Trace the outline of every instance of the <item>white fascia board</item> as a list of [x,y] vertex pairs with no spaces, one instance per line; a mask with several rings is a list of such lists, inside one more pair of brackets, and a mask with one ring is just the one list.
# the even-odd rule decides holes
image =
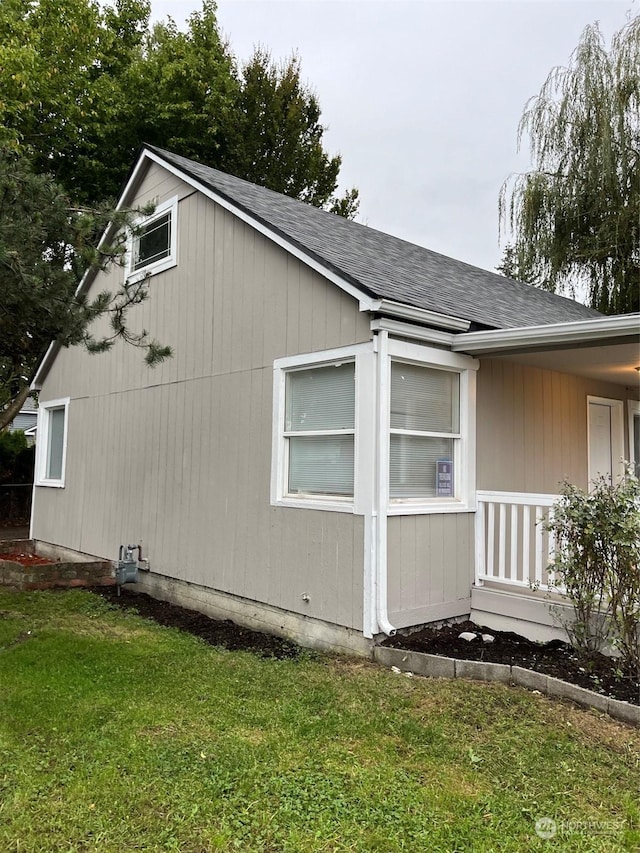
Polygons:
[[457,334],[452,342],[452,350],[476,355],[483,352],[514,351],[525,349],[549,348],[556,346],[583,346],[595,345],[613,338],[627,337],[632,338],[640,335],[640,314],[630,314],[539,326],[522,327]]
[[[371,310],[375,300],[343,278],[330,270],[291,242],[239,207],[189,175],[149,150],[145,150],[142,155],[141,160],[146,157],[176,176],[231,213],[292,255],[354,298],[358,300],[361,310]],[[134,180],[136,174],[134,170],[130,183]]]
[[392,336],[407,338],[451,347],[452,343],[455,338],[454,334],[435,329],[429,328],[382,317],[373,319],[370,324],[370,327],[373,332],[386,331]]
[[370,307],[361,307],[361,310],[370,310],[388,316],[412,321],[423,324],[459,332],[465,332],[469,329],[470,321],[417,307],[385,299],[381,299],[373,302]]

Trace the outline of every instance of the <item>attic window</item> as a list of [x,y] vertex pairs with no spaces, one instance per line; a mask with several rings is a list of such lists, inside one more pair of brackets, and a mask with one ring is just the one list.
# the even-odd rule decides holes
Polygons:
[[159,217],[143,227],[140,233],[134,240],[134,271],[167,258],[171,252],[171,213],[170,212]]
[[147,275],[156,274],[176,265],[177,261],[177,214],[178,200],[176,196],[157,206],[153,214],[135,223],[135,230],[131,236],[129,246],[129,253],[128,276],[137,278],[141,275]]

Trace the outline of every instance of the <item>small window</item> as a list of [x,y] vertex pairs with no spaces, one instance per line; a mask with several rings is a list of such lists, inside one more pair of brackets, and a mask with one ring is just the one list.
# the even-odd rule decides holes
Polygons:
[[351,362],[288,372],[286,377],[284,438],[287,446],[287,495],[319,495],[339,497],[352,497],[354,488],[355,385],[355,364]]
[[134,247],[133,270],[137,271],[144,267],[167,258],[171,252],[171,214],[167,213],[141,228],[140,234],[134,238]]
[[130,238],[128,272],[129,276],[147,275],[159,273],[175,265],[177,261],[177,213],[178,201],[175,197],[158,206],[151,216],[136,223],[135,231]]
[[38,412],[37,471],[36,484],[42,486],[64,487],[65,477],[66,448],[69,398],[40,404]]
[[457,497],[455,485],[456,459],[461,438],[460,425],[460,375],[456,372],[394,361],[391,366],[389,489],[389,499],[453,499]]

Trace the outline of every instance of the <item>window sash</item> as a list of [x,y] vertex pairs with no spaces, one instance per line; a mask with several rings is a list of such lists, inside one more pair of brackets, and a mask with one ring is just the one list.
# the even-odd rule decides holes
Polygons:
[[64,447],[64,436],[66,412],[64,407],[48,409],[48,429],[46,453],[46,479],[53,480],[62,480]]
[[284,438],[286,449],[285,493],[290,496],[306,495],[345,498],[354,496],[355,460],[355,360],[330,363],[288,371],[285,376]]
[[354,492],[354,434],[301,435],[299,434],[288,438],[288,495],[308,494],[347,497],[352,497]]
[[64,487],[65,477],[69,398],[43,402],[39,405],[37,426],[38,430],[38,439],[36,446],[35,484],[41,486]]
[[443,433],[460,434],[460,376],[457,372],[391,360],[390,425],[392,429],[402,429],[425,433]]
[[286,399],[285,432],[330,430],[332,432],[355,428],[355,368],[354,361],[332,365],[324,365],[303,370],[288,372],[286,382]]
[[389,451],[389,497],[390,501],[407,500],[458,500],[456,471],[461,447],[461,377],[458,371],[408,363],[392,359],[391,368]]
[[172,222],[171,210],[142,227],[141,231],[134,239],[134,261],[133,270],[135,271],[169,257],[171,253],[171,236]]
[[[390,441],[389,497],[393,499],[432,498],[455,498],[455,439],[448,437],[421,436],[391,433]],[[444,463],[452,467],[454,478],[451,483],[451,493],[444,489]]]

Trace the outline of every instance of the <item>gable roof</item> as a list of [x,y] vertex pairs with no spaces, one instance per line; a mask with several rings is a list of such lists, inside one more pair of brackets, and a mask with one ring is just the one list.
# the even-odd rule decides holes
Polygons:
[[598,312],[574,301],[453,259],[385,233],[351,221],[297,200],[156,147],[144,147],[185,176],[196,181],[295,246],[327,271],[336,274],[370,297],[387,300],[469,321],[477,328],[509,328],[552,324],[590,319],[603,316]]

